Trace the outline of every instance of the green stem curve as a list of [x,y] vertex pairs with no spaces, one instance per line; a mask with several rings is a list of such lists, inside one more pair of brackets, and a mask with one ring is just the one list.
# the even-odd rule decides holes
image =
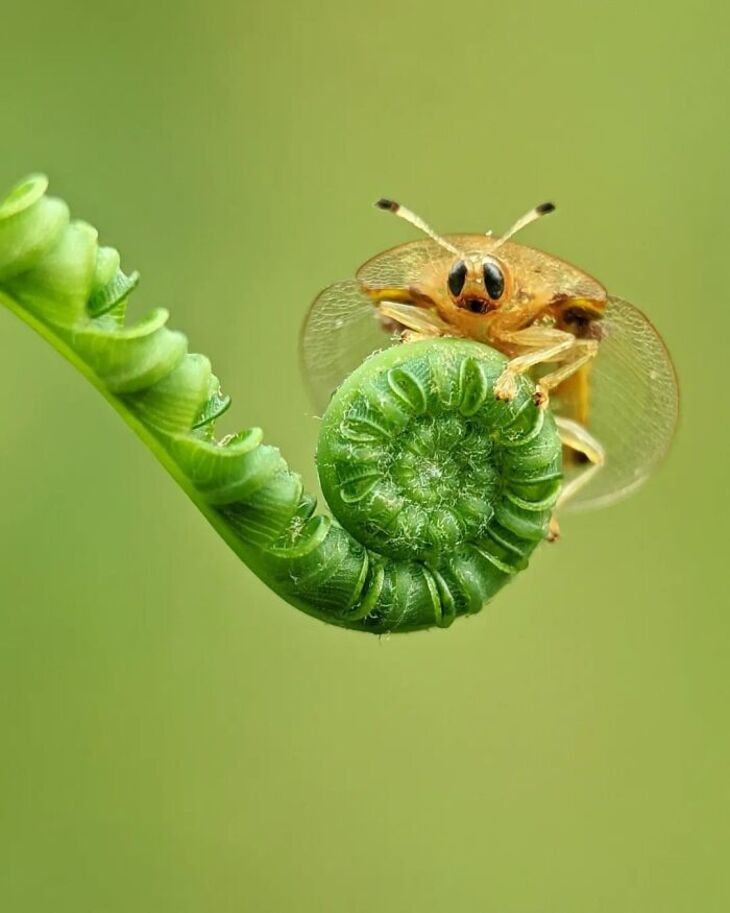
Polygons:
[[214,422],[228,406],[206,356],[188,353],[186,336],[167,328],[167,311],[156,310],[134,325],[125,324],[125,302],[139,280],[120,271],[118,252],[98,245],[96,231],[86,223],[70,220],[67,205],[46,195],[47,178],[35,174],[17,185],[0,205],[0,301],[45,339],[92,383],[159,460],[220,535],[253,572],[291,605],[332,624],[373,633],[400,632],[450,624],[456,616],[475,613],[520,570],[545,534],[561,482],[561,449],[552,416],[535,408],[530,381],[522,381],[513,403],[496,402],[492,388],[506,360],[494,350],[467,340],[443,339],[389,348],[368,358],[337,390],[322,421],[317,460],[322,489],[336,519],[314,514],[316,503],[276,449],[263,443],[261,429],[253,428],[219,441],[214,436]]

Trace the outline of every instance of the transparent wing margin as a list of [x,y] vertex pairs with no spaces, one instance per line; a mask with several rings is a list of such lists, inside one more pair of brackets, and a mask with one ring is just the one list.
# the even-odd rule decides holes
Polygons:
[[335,389],[369,354],[394,344],[399,340],[382,324],[372,299],[364,292],[360,281],[353,279],[337,283],[324,290],[314,301],[303,323],[300,335],[300,364],[303,377],[313,405],[320,413],[324,411]]
[[583,510],[604,507],[628,496],[646,481],[667,454],[676,430],[679,412],[679,394],[676,374],[670,355],[658,332],[639,309],[619,298],[610,296],[602,323],[604,333],[597,356],[590,369],[590,399],[589,430],[606,449],[606,464],[567,506],[567,510]]

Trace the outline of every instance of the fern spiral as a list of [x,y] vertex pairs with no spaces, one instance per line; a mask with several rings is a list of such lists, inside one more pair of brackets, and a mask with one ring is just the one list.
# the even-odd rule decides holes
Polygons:
[[316,462],[323,491],[335,518],[315,514],[316,503],[276,448],[266,444],[258,427],[218,440],[214,423],[229,405],[206,356],[189,352],[186,336],[167,327],[168,313],[160,308],[132,325],[125,321],[125,305],[139,278],[122,272],[117,251],[98,245],[97,232],[88,224],[70,219],[66,204],[46,195],[47,179],[33,175],[17,185],[0,205],[0,301],[49,341],[93,383],[150,448],[241,559],[282,598],[307,613],[338,626],[375,633],[401,632],[451,624],[456,616],[475,613],[522,568],[546,532],[561,482],[561,448],[552,416],[534,406],[530,381],[522,381],[513,403],[497,402],[492,388],[504,365],[504,356],[480,344],[456,338],[417,342],[390,348],[371,356],[338,388],[323,419]]

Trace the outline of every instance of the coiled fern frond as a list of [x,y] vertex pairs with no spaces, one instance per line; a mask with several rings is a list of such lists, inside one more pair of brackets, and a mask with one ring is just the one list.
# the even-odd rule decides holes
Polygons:
[[315,514],[316,503],[276,449],[264,443],[257,427],[217,441],[214,422],[229,405],[205,355],[189,353],[186,336],[167,327],[168,312],[159,308],[132,326],[125,322],[125,305],[139,278],[121,271],[118,252],[98,245],[96,230],[86,223],[70,220],[67,204],[46,195],[47,178],[33,175],[16,186],[0,205],[0,301],[37,331],[90,380],[150,448],[228,544],[255,573],[286,601],[311,615],[343,627],[378,633],[448,626],[456,616],[475,613],[522,568],[546,531],[561,482],[561,447],[551,415],[534,407],[531,382],[524,380],[514,401],[507,404],[495,400],[492,388],[506,361],[502,355],[480,344],[464,340],[445,339],[401,345],[370,356],[337,390],[322,422],[317,461],[323,492],[336,519]]

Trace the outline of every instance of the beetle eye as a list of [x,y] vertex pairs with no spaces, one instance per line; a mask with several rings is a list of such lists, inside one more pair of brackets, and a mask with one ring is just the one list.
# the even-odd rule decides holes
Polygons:
[[486,260],[483,265],[483,273],[485,289],[490,298],[495,301],[501,298],[504,292],[505,283],[503,274],[500,268],[494,261]]
[[456,297],[460,294],[464,286],[467,274],[467,268],[466,263],[462,260],[458,260],[452,267],[448,276],[448,287],[453,296]]

